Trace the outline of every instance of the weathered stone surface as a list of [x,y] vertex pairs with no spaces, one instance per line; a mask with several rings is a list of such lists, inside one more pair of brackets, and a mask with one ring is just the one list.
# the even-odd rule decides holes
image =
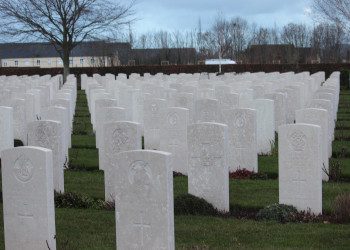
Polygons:
[[117,157],[118,161],[118,173],[115,178],[116,190],[116,225],[117,249],[167,249],[171,250],[175,248],[174,237],[174,222],[173,199],[173,183],[172,170],[170,164],[170,154],[164,152],[143,150],[145,151],[134,151],[122,152]]
[[165,121],[165,116],[167,108],[167,104],[166,100],[162,99],[146,99],[144,102],[144,141],[145,149],[150,149],[154,150],[160,148],[160,130]]
[[46,121],[36,121],[28,124],[28,145],[46,148],[52,150],[53,154],[53,173],[54,187],[55,191],[64,193],[64,162],[62,162],[62,150],[63,146],[62,125],[59,121],[44,120]]
[[291,125],[284,125],[280,127],[279,132],[279,203],[282,204],[293,205],[299,210],[310,211],[316,214],[322,213],[322,171],[320,167],[322,164],[321,146],[322,142],[321,137],[321,128],[318,126],[307,124],[295,124]]
[[27,127],[26,114],[26,110],[25,106],[26,104],[24,99],[13,99],[11,102],[11,106],[13,109],[13,114],[14,134],[14,138],[22,141],[24,145],[27,145]]
[[256,110],[248,109],[229,109],[223,111],[223,115],[224,123],[228,125],[228,153],[227,162],[230,172],[233,172],[239,169],[246,169],[254,172],[258,172],[257,138],[257,115]]
[[225,212],[229,212],[229,183],[228,168],[226,160],[227,154],[227,126],[223,124],[213,123],[197,123],[189,126],[188,132],[189,154],[188,185],[189,193],[206,200],[219,210]]
[[56,249],[55,217],[54,202],[53,182],[52,151],[47,149],[32,147],[18,147],[20,148],[9,149],[2,152],[2,186],[3,202],[4,224],[5,246],[6,249],[20,250],[24,249],[33,250],[39,250]]
[[322,144],[321,142],[322,158],[322,163],[320,167],[322,171],[322,177],[324,181],[328,181],[329,177],[327,173],[329,172],[329,167],[328,148],[330,144],[328,140],[328,111],[324,109],[320,109],[310,108],[306,109],[296,110],[296,123],[302,123],[316,125],[321,127],[321,138]]
[[100,158],[103,163],[105,187],[105,201],[114,201],[115,193],[114,176],[118,174],[117,169],[118,171],[117,161],[116,157],[118,153],[125,151],[136,150],[141,150],[141,136],[140,125],[136,123],[123,121],[125,122],[115,122],[105,123],[103,127],[104,133],[104,144],[103,151],[100,151],[101,157]]
[[202,100],[197,100],[195,103],[194,121],[195,123],[204,122],[217,122],[221,121],[221,115],[218,100],[212,99],[200,99]]
[[271,148],[275,141],[275,130],[274,107],[274,101],[267,99],[255,99],[255,108],[257,111],[257,134],[258,154],[271,154]]
[[161,129],[161,133],[160,150],[172,153],[172,163],[173,171],[187,175],[188,169],[188,154],[187,133],[187,129],[189,122],[189,109],[173,107],[167,109],[166,115],[166,119]]
[[14,141],[13,120],[13,108],[9,107],[0,106],[0,152],[6,149],[13,148],[14,146]]

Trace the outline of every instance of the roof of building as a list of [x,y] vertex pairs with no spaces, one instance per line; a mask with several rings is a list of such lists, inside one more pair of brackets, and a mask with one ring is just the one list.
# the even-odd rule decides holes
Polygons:
[[[59,55],[55,48],[53,44],[45,43],[0,43],[0,59],[21,58],[36,58],[55,57],[59,57]],[[81,57],[83,56],[92,57],[109,56],[118,54],[120,58],[126,56],[125,53],[129,53],[131,47],[129,43],[102,42],[98,41],[92,42],[84,42],[76,46],[73,50],[71,54],[72,57]]]
[[229,59],[207,59],[206,61],[205,59],[205,64],[208,65],[217,65],[221,64],[224,65],[228,65],[237,64],[236,61]]

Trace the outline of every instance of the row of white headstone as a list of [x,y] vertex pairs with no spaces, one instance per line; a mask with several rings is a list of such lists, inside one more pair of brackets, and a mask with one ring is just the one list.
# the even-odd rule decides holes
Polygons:
[[[123,152],[117,155],[116,160],[118,164],[118,174],[114,181],[117,187],[116,198],[117,249],[174,249],[174,227],[173,182],[170,153],[155,151],[140,150]],[[5,249],[18,250],[24,249],[33,250],[56,249],[56,239],[54,197],[54,176],[53,151],[46,148],[27,146],[2,151],[2,180],[5,245]]]
[[[122,201],[118,195],[127,196],[137,193],[133,188],[125,189],[125,179],[134,184],[133,170],[134,164],[138,166],[137,191],[151,193],[151,184],[160,180],[152,177],[150,165],[133,159],[133,163],[122,169],[118,157],[120,152],[141,149],[141,135],[144,135],[145,149],[156,149],[172,153],[171,170],[188,175],[188,189],[189,193],[205,199],[222,212],[229,212],[229,172],[243,167],[257,172],[257,153],[270,153],[275,131],[279,133],[279,159],[280,203],[294,205],[300,210],[309,210],[314,213],[322,213],[322,178],[327,181],[328,160],[332,151],[331,144],[334,137],[334,127],[339,99],[339,73],[335,73],[325,82],[323,72],[310,76],[306,74],[270,74],[244,75],[252,79],[269,81],[260,86],[248,81],[242,82],[248,86],[245,90],[234,78],[243,77],[230,75],[227,79],[212,77],[215,79],[194,81],[195,76],[181,76],[160,77],[132,78],[127,80],[123,76],[114,81],[113,76],[84,78],[92,120],[96,124],[97,144],[100,151],[100,166],[105,172],[106,200],[116,201],[116,205]],[[117,217],[129,218],[131,222],[136,215],[126,210],[120,211],[116,208]],[[134,237],[133,233],[127,230],[122,236],[117,224],[117,237]],[[215,95],[216,99],[193,97],[204,92]],[[188,100],[176,102],[178,95],[189,97],[191,105],[188,105]],[[141,203],[139,209],[152,210],[147,204]],[[232,93],[233,88],[239,86],[244,90],[238,93]],[[284,81],[288,81],[288,87],[280,88]],[[142,117],[129,114],[142,113]],[[262,147],[258,150],[260,137]],[[249,103],[253,106],[242,106]],[[117,193],[122,189],[124,194]],[[120,177],[124,182],[118,182]],[[140,216],[141,222],[144,210]],[[145,223],[144,230],[149,225]]]
[[70,76],[67,83],[63,86],[60,86],[60,76],[53,77],[47,76],[33,76],[31,77],[2,77],[0,80],[0,92],[3,98],[1,102],[0,111],[0,147],[0,152],[4,149],[13,147],[14,139],[20,140],[24,145],[44,147],[53,150],[54,176],[54,189],[58,192],[64,192],[64,168],[68,162],[68,150],[71,146],[71,132],[77,94],[76,80],[74,76]]
[[[110,195],[116,200],[117,249],[143,248],[148,249],[174,249],[173,184],[172,174],[175,159],[168,152],[140,150],[141,135],[144,134],[147,141],[145,119],[138,124],[132,121],[114,121],[102,125],[104,134],[102,144],[105,151],[104,167],[110,166],[109,181]],[[25,147],[7,150],[2,153],[3,169],[3,186],[5,233],[5,244],[8,249],[55,249],[55,233],[53,191],[55,171],[53,161],[52,151],[42,148]],[[322,212],[322,172],[321,141],[332,139],[333,133],[328,132],[326,136],[322,136],[320,132],[323,126],[309,125],[318,122],[316,118],[307,124],[285,125],[279,126],[279,164],[280,202],[294,205],[301,209],[311,209],[312,213]],[[189,188],[189,193],[204,198],[222,212],[229,211],[228,160],[230,124],[217,123],[216,121],[197,120],[191,124],[190,119],[186,127],[186,136],[182,137],[174,130],[168,133],[174,133],[173,137],[187,139]],[[311,97],[320,89],[332,94],[339,94],[339,75],[334,74],[322,87],[318,87]],[[236,108],[225,114],[220,108],[220,115],[207,113],[200,117],[227,117],[240,110]],[[177,124],[178,120],[171,117],[171,119],[157,119],[161,123]],[[91,92],[88,96],[90,110],[94,110],[92,103],[95,102]],[[317,74],[311,79],[317,79],[321,86],[322,74]],[[151,105],[149,109],[159,110],[164,102],[159,105]],[[160,123],[158,132],[162,131],[165,137],[167,132]],[[337,102],[337,97],[333,95],[332,101]],[[18,224],[25,225],[18,231]],[[243,135],[241,139],[244,143],[247,139]],[[245,98],[240,98],[239,102],[245,102]],[[131,109],[125,105],[124,110]],[[258,108],[253,112],[260,113]],[[242,124],[241,119],[236,124]],[[175,107],[173,111],[180,111]],[[41,192],[34,192],[39,188]],[[149,115],[144,113],[145,118]],[[246,126],[251,124],[242,123]]]

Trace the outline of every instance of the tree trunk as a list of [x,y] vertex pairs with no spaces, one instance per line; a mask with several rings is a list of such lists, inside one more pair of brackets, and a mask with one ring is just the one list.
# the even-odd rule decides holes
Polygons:
[[67,79],[67,77],[70,73],[70,68],[69,68],[70,66],[69,53],[64,53],[63,60],[63,64],[64,68],[63,73],[63,84],[66,83]]

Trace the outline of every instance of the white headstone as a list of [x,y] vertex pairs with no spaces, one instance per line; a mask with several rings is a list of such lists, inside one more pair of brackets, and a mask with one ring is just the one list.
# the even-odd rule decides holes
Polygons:
[[[101,126],[103,126],[105,114],[102,112],[105,112],[105,108],[108,107],[117,107],[117,100],[113,99],[97,99],[95,102],[95,111],[96,109],[95,117],[96,115],[95,120],[96,122],[93,128],[95,130],[96,134],[97,135],[97,130],[101,129]],[[96,136],[96,145],[100,145],[99,144],[98,140],[101,139],[97,136]]]
[[141,133],[139,124],[131,122],[113,122],[109,123],[105,123],[103,127],[104,133],[104,149],[101,153],[102,155],[101,159],[103,163],[105,187],[105,201],[114,201],[115,193],[114,176],[118,174],[118,167],[116,158],[117,154],[124,151],[137,150],[141,150]]
[[287,123],[287,114],[286,99],[286,95],[287,94],[278,92],[279,93],[267,94],[265,96],[266,99],[270,99],[274,101],[274,107],[275,125],[275,131],[278,132],[278,127]]
[[322,131],[321,136],[322,144],[321,142],[322,154],[322,163],[320,167],[322,171],[322,177],[324,181],[328,181],[329,179],[328,175],[327,174],[329,170],[329,160],[328,155],[329,145],[332,145],[329,143],[328,136],[328,111],[324,109],[320,109],[310,108],[306,109],[296,110],[296,122],[299,123],[310,124],[320,126]]
[[0,106],[0,152],[6,149],[13,148],[14,146],[14,141],[13,120],[13,108],[9,107]]
[[230,172],[233,172],[239,169],[244,169],[255,172],[258,172],[258,165],[257,142],[257,114],[256,110],[248,109],[230,109],[223,111],[223,115],[224,123],[228,125],[228,153],[227,162]]
[[180,107],[189,109],[189,115],[190,123],[193,123],[194,117],[193,115],[194,111],[194,95],[190,93],[178,93],[174,95],[174,107]]
[[307,124],[293,124],[291,125],[284,125],[279,128],[279,203],[282,204],[293,205],[299,210],[307,211],[309,210],[313,213],[318,214],[322,213],[322,171],[319,165],[322,165],[321,138],[321,128],[318,126]]
[[32,147],[18,147],[20,148],[9,149],[2,152],[2,185],[3,203],[4,223],[5,249],[18,250],[24,249],[33,250],[46,250],[48,249],[55,250],[56,248],[54,197],[53,186],[52,152],[48,149]]
[[28,145],[46,148],[52,150],[53,154],[53,169],[54,187],[55,191],[64,193],[64,162],[62,162],[62,151],[63,145],[62,128],[62,124],[57,121],[46,120],[44,121],[36,121],[28,124]]
[[27,129],[26,114],[26,110],[25,106],[26,104],[24,99],[15,99],[11,101],[11,107],[13,108],[13,112],[14,132],[14,138],[22,141],[24,145],[27,145]]
[[162,99],[146,99],[144,102],[144,141],[145,149],[152,149],[152,150],[160,148],[160,130],[165,121],[165,116],[167,108],[167,104],[166,100]]
[[166,115],[166,119],[161,129],[160,150],[172,153],[172,163],[173,171],[187,175],[188,171],[188,154],[187,133],[187,129],[189,122],[189,110],[184,108],[173,107],[167,109]]
[[197,123],[189,126],[188,132],[189,154],[188,185],[188,189],[189,193],[196,196],[204,199],[213,205],[217,210],[224,212],[229,212],[229,173],[226,160],[227,154],[227,126],[223,124],[213,123]]
[[103,148],[103,137],[104,139],[103,130],[103,125],[106,123],[111,122],[122,121],[126,121],[126,112],[124,108],[118,107],[106,107],[104,109],[103,107],[101,114],[103,115],[100,117],[101,123],[98,127],[96,133],[96,146],[99,150]]
[[[310,108],[315,108],[324,109],[328,111],[328,115],[329,127],[328,125],[329,133],[329,140],[331,143],[334,139],[334,136],[335,122],[333,119],[332,112],[333,114],[333,108],[332,103],[330,100],[320,99],[313,99],[310,104]],[[330,150],[329,155],[330,158],[332,154],[332,153]]]
[[63,158],[62,162],[67,163],[69,162],[69,148],[71,148],[71,130],[69,124],[69,112],[70,111],[65,108],[56,106],[50,106],[50,107],[43,109],[41,114],[40,116],[41,120],[51,120],[60,122],[62,126],[62,132],[63,140],[62,144],[63,148],[62,155]]
[[255,108],[257,111],[257,134],[258,154],[270,154],[272,146],[275,141],[275,130],[274,107],[274,101],[266,99],[255,99]]
[[221,121],[221,115],[220,110],[219,103],[217,100],[213,99],[200,99],[202,100],[197,100],[195,103],[194,121],[195,123],[204,122],[217,122]]
[[169,153],[158,151],[149,151],[134,151],[122,152],[117,156],[118,162],[118,173],[115,180],[116,188],[116,200],[115,204],[116,216],[116,225],[117,249],[166,249],[171,250],[175,248],[174,237],[174,222],[173,199],[173,179]]

